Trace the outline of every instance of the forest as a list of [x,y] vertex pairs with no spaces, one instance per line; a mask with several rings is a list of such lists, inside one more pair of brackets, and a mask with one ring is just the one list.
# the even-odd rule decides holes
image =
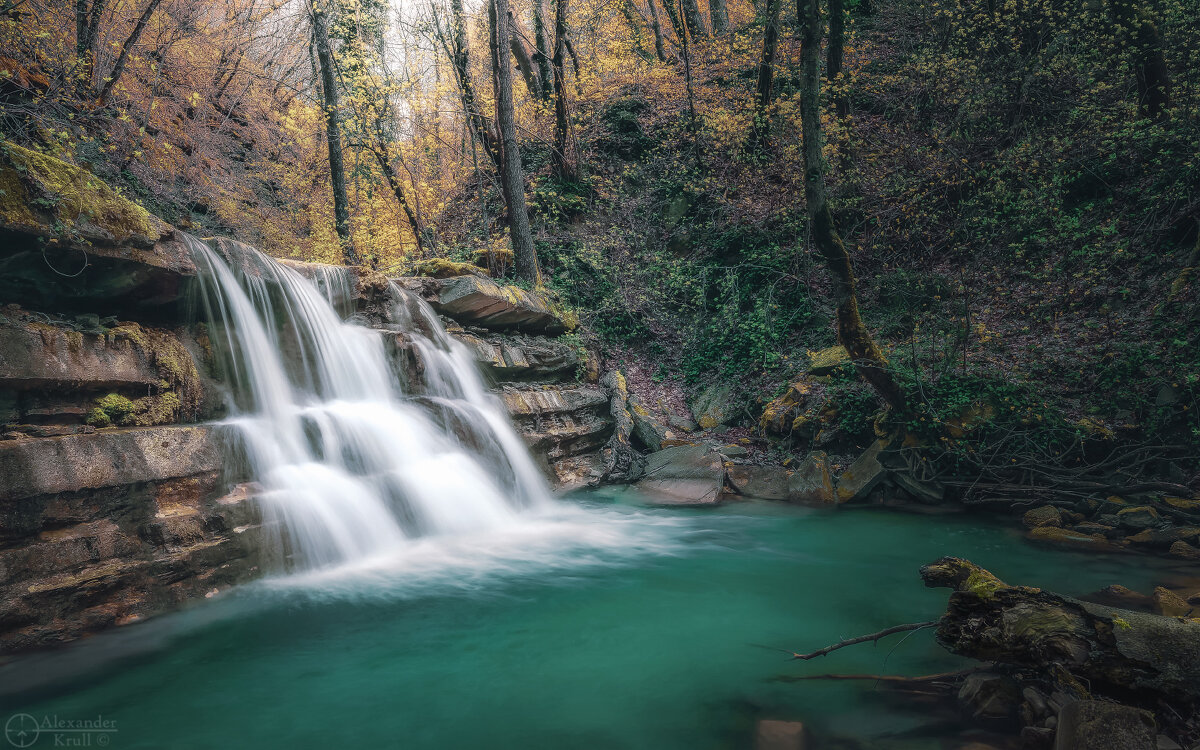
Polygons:
[[[112,746],[328,746],[335,723],[372,725],[350,743],[437,746],[944,750],[1200,748],[1200,30],[1200,7],[1184,0],[275,0],[0,0],[0,668],[6,737],[18,747],[60,740],[42,715],[116,716]],[[240,680],[221,725],[181,718],[175,705]],[[275,719],[258,724],[252,710],[277,699]],[[172,662],[195,681],[167,689]],[[398,700],[391,720],[368,720]]]

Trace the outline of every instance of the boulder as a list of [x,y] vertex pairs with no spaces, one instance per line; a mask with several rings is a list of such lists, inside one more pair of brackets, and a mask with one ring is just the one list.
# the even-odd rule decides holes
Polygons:
[[760,719],[756,724],[755,733],[754,750],[804,750],[808,747],[806,727],[802,722]]
[[1063,517],[1061,511],[1053,505],[1045,505],[1030,510],[1025,513],[1023,517],[1023,522],[1026,527],[1031,528],[1046,527],[1044,526],[1061,527],[1063,524]]
[[822,387],[808,379],[803,379],[791,384],[783,394],[767,403],[759,421],[759,428],[763,433],[784,436],[790,435],[802,425],[797,423],[805,412],[819,399]]
[[703,445],[671,447],[651,454],[646,458],[645,476],[637,484],[652,503],[662,505],[715,505],[723,499],[725,472],[722,456]]
[[1142,530],[1155,527],[1162,523],[1162,518],[1155,509],[1149,506],[1124,507],[1116,513],[1118,524],[1123,528],[1135,530]]
[[737,493],[746,497],[768,500],[785,501],[789,499],[789,476],[787,470],[778,466],[762,466],[743,464],[729,466],[726,471],[728,482]]
[[788,502],[804,505],[830,505],[838,503],[832,475],[826,454],[822,452],[813,452],[807,456],[794,473],[788,479]]
[[850,355],[841,344],[818,351],[809,353],[810,360],[807,372],[812,375],[819,376],[829,375],[841,365],[850,361]]
[[957,699],[964,712],[972,721],[1006,724],[1014,724],[1018,716],[1023,700],[1021,687],[1015,680],[1008,676],[987,672],[978,672],[967,676],[960,687]]
[[1093,700],[1085,700],[1072,703],[1064,707],[1060,714],[1054,750],[1156,750],[1156,724],[1152,714],[1147,711],[1120,704]]
[[633,423],[633,436],[635,441],[648,451],[657,451],[662,449],[664,441],[668,439],[673,439],[677,436],[665,425],[646,406],[640,397],[635,394],[631,394],[628,399],[629,409]]
[[1176,541],[1169,547],[1169,554],[1174,557],[1192,561],[1200,560],[1200,549],[1183,541]]
[[700,428],[707,430],[722,425],[732,424],[737,418],[739,412],[733,386],[727,383],[718,382],[707,387],[690,400],[688,405]]
[[839,503],[865,500],[873,489],[886,478],[887,472],[879,460],[880,453],[886,445],[883,441],[876,441],[837,478],[836,496]]
[[1200,537],[1200,527],[1188,526],[1169,526],[1159,529],[1147,528],[1126,538],[1133,545],[1155,548],[1167,549],[1173,544],[1178,541],[1194,540]]
[[1170,617],[1191,617],[1197,609],[1177,594],[1159,585],[1155,589],[1152,596],[1153,604],[1153,611],[1158,614]]
[[474,275],[467,275],[441,279],[403,277],[397,281],[406,288],[419,293],[438,313],[449,316],[462,323],[478,325],[493,330],[507,330],[516,329],[527,333],[560,334],[575,327],[575,321],[556,303],[542,293],[528,291],[512,286],[500,284],[488,278]]

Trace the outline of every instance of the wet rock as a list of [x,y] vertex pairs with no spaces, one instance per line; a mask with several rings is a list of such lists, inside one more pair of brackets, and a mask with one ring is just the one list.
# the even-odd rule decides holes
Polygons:
[[1085,521],[1072,527],[1073,530],[1079,533],[1089,535],[1101,535],[1110,538],[1117,534],[1117,529],[1113,526],[1107,525],[1100,523]]
[[789,475],[784,467],[747,465],[730,465],[726,472],[729,483],[737,493],[747,497],[768,500],[784,501],[789,499]]
[[1128,537],[1127,540],[1134,545],[1141,546],[1166,549],[1178,541],[1194,540],[1200,536],[1200,527],[1181,527],[1169,526],[1158,529],[1146,529]]
[[1159,585],[1154,591],[1152,596],[1153,602],[1153,611],[1158,614],[1171,617],[1190,617],[1196,610],[1177,594]]
[[1119,526],[1126,529],[1141,530],[1156,527],[1162,523],[1161,517],[1155,509],[1149,506],[1134,506],[1121,509],[1116,514]]
[[873,489],[887,477],[886,470],[879,461],[879,456],[886,444],[878,440],[847,468],[837,479],[836,496],[839,502],[864,501]]
[[789,478],[788,485],[788,502],[804,505],[833,505],[839,503],[834,487],[834,482],[827,455],[820,451],[809,454]]
[[396,280],[406,288],[421,294],[438,313],[449,316],[464,324],[470,323],[494,330],[516,329],[527,333],[558,334],[574,328],[574,322],[559,305],[543,294],[500,284],[490,279],[473,275],[441,279],[415,278],[403,278]]
[[1009,677],[988,672],[972,673],[964,679],[957,696],[957,700],[964,711],[972,720],[1010,725],[1016,722],[1022,702],[1021,688],[1016,681]]
[[756,725],[754,746],[754,750],[804,750],[808,747],[805,726],[802,722],[774,720],[759,720]]
[[819,394],[823,394],[822,387],[807,377],[791,384],[784,393],[766,404],[759,421],[759,428],[763,433],[784,436],[788,436],[798,431],[805,432],[804,436],[812,437],[800,428],[804,426],[803,415],[818,406],[820,401]]
[[1174,557],[1192,561],[1200,560],[1200,549],[1184,541],[1176,541],[1169,547],[1169,554]]
[[1030,510],[1024,514],[1023,519],[1024,525],[1029,528],[1045,527],[1047,526],[1060,527],[1063,525],[1063,519],[1061,511],[1053,505],[1044,505]]
[[1055,750],[1156,750],[1156,724],[1150,712],[1116,703],[1089,700],[1077,702],[1065,707],[1059,717],[1060,721],[1056,737]]
[[1149,612],[1153,610],[1153,601],[1151,597],[1118,584],[1114,584],[1106,587],[1088,596],[1087,599],[1108,606],[1131,609]]
[[663,505],[714,505],[721,501],[724,491],[725,470],[721,456],[703,445],[671,447],[651,454],[646,458],[645,476],[637,484],[652,503]]
[[1095,534],[1087,534],[1050,526],[1032,528],[1028,533],[1028,538],[1035,541],[1046,542],[1097,550],[1108,550],[1117,549],[1103,535]]
[[1160,734],[1156,738],[1156,750],[1183,750],[1182,746],[1166,735]]
[[928,505],[938,505],[944,502],[946,487],[939,482],[933,481],[922,481],[903,471],[891,472],[891,477],[896,486],[916,501]]
[[688,405],[700,428],[707,430],[715,427],[734,423],[739,415],[739,409],[734,393],[733,386],[727,383],[717,383],[707,387],[693,398]]
[[40,495],[73,492],[188,476],[215,470],[220,467],[219,452],[211,428],[207,426],[170,426],[119,430],[101,430],[91,434],[12,441],[0,443],[0,500],[13,500]]

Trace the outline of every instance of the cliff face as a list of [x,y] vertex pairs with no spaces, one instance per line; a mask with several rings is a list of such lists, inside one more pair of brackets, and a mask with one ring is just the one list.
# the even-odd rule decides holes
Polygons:
[[[230,469],[220,428],[210,423],[226,410],[204,326],[194,321],[196,270],[174,230],[151,220],[151,234],[123,240],[97,231],[70,234],[0,218],[0,386],[0,654],[57,644],[110,627],[136,621],[264,573],[261,518],[250,483]],[[601,474],[600,450],[613,430],[605,392],[597,386],[597,358],[562,336],[570,321],[545,298],[473,276],[444,279],[400,279],[399,283],[430,302],[451,334],[471,348],[548,477],[559,487],[591,481]],[[378,328],[400,371],[423,366],[404,329],[377,312],[389,306],[384,285],[359,282],[355,303],[362,318]],[[219,241],[224,253],[238,252],[238,243]],[[299,263],[301,272],[322,273],[321,268]]]

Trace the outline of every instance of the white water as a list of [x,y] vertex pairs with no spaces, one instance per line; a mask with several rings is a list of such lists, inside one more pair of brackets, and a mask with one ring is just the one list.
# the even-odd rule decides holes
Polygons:
[[[349,287],[345,274],[323,270],[319,287],[299,272],[245,246],[223,245],[238,252],[229,262],[198,239],[187,240],[199,267],[214,346],[224,359],[233,414],[225,423],[234,430],[245,453],[246,471],[258,485],[266,529],[277,535],[287,570],[316,570],[393,556],[419,537],[469,534],[528,523],[521,512],[550,505],[549,490],[497,399],[486,391],[467,348],[447,335],[433,311],[419,298],[393,286],[390,332],[341,320],[330,301],[344,305]],[[408,382],[390,365],[384,336],[401,336],[412,345],[424,370],[416,382]]]

